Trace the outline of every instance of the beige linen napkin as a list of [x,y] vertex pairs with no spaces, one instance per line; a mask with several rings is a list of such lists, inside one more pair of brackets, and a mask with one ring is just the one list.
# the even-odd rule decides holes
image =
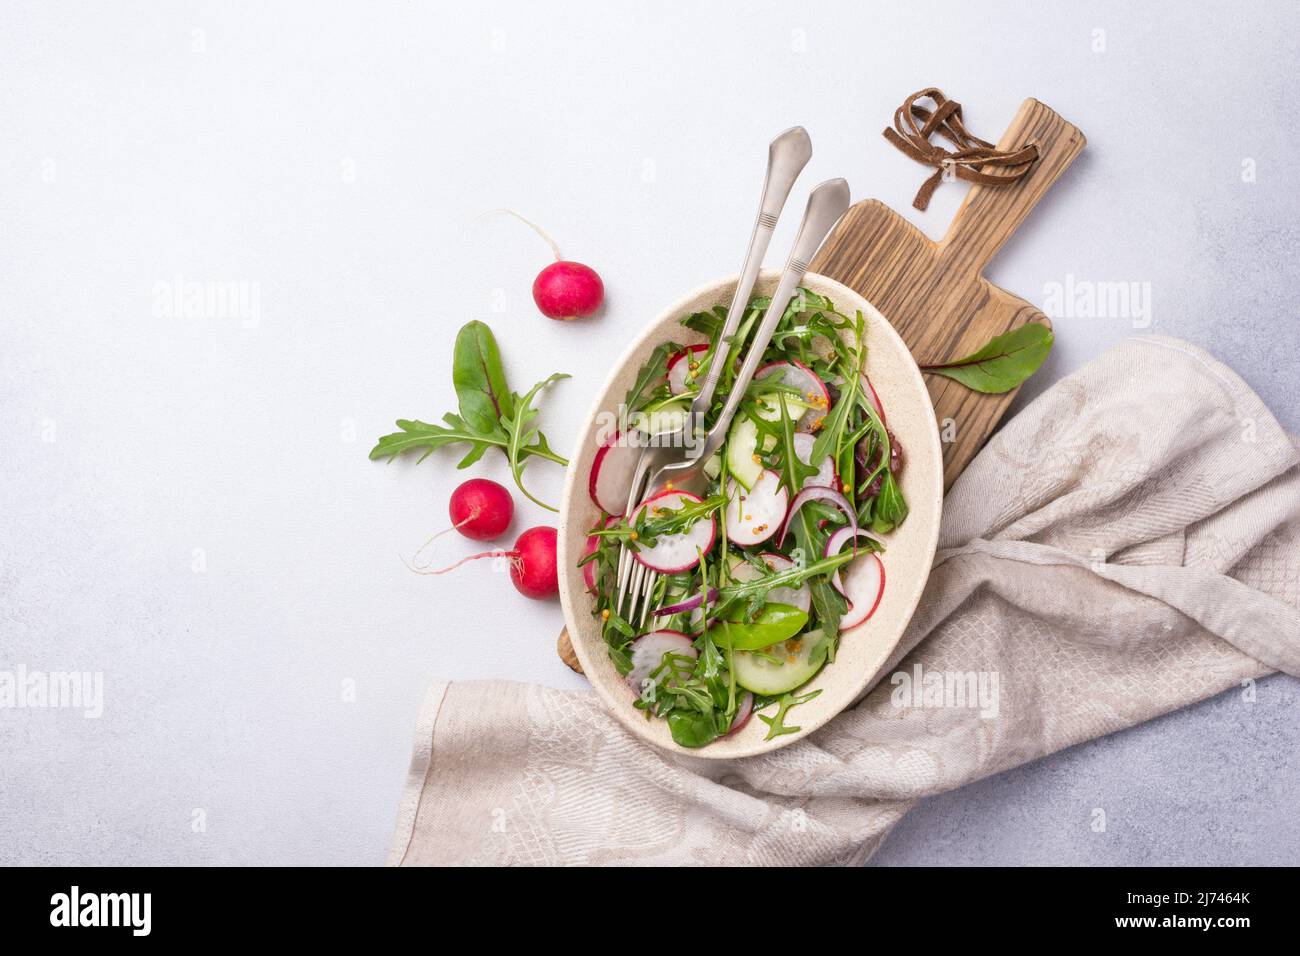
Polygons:
[[[864,699],[809,738],[766,756],[723,762],[673,756],[636,741],[607,714],[593,694],[498,682],[439,684],[430,691],[419,722],[411,771],[390,859],[392,864],[856,864],[865,860],[915,801],[1176,709],[1277,669],[1300,676],[1300,454],[1260,400],[1234,373],[1200,349],[1171,339],[1141,338],[1116,348],[1051,388],[993,437],[948,495],[935,568],[922,601],[895,655]],[[923,706],[926,674],[984,681],[984,706]]]

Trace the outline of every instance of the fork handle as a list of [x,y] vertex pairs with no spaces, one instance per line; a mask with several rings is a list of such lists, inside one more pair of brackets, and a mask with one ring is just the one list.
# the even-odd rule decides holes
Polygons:
[[691,408],[690,422],[701,422],[709,409],[723,368],[731,354],[726,340],[735,335],[745,311],[778,219],[795,181],[811,157],[812,149],[810,138],[803,126],[796,126],[781,133],[770,144],[767,172],[759,211],[741,272],[719,340],[717,350]]
[[833,179],[822,183],[813,190],[791,252],[765,315],[749,347],[742,367],[733,383],[722,412],[707,436],[698,459],[702,461],[721,447],[734,416],[794,292],[807,270],[808,264],[829,232],[850,206],[850,191],[845,179]]

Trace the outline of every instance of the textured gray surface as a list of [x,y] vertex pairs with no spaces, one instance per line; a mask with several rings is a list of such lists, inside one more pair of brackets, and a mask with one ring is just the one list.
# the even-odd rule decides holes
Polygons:
[[[737,267],[767,139],[795,122],[808,126],[816,147],[808,181],[844,174],[858,195],[882,198],[937,237],[963,194],[945,185],[925,216],[907,209],[924,172],[886,146],[878,132],[907,92],[934,83],[965,103],[972,130],[995,138],[1027,94],[1039,97],[1086,131],[1089,148],[993,265],[991,279],[1046,306],[1054,284],[1149,283],[1151,309],[1057,316],[1058,346],[1022,402],[1111,344],[1146,329],[1202,343],[1239,371],[1297,431],[1297,60],[1300,14],[1293,6],[1142,4],[743,5],[695,7],[505,4],[460,8],[374,3],[332,7],[303,3],[60,8],[7,2],[0,39],[0,305],[1,665],[103,671],[104,717],[35,709],[0,711],[0,861],[380,863],[389,838],[419,697],[432,678],[504,677],[581,687],[553,656],[558,607],[520,601],[500,577],[481,565],[450,582],[413,577],[396,561],[444,523],[449,459],[385,467],[365,461],[367,444],[399,415],[434,416],[453,404],[446,372],[450,332],[469,316],[492,321],[517,385],[562,368],[576,374],[548,399],[544,422],[556,448],[570,444],[595,388],[637,324],[683,290]],[[1227,697],[928,802],[883,848],[878,862],[1300,862],[1300,831],[1285,802],[1300,786],[1295,681],[1272,678],[1249,707]],[[527,291],[546,249],[516,223],[475,217],[499,205],[519,208],[604,273],[610,306],[596,322],[560,327],[535,315]],[[190,281],[242,281],[259,291],[258,321],[161,314],[154,288],[180,274]],[[559,475],[537,468],[537,489],[554,497]],[[1087,825],[1096,806],[1109,816],[1105,835]],[[518,528],[546,518],[524,508]]]

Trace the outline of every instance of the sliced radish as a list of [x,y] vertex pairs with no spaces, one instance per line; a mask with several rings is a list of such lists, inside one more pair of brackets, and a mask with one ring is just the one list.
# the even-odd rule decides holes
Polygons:
[[698,362],[709,349],[708,343],[689,346],[672,356],[667,365],[667,380],[672,394],[680,395],[694,388],[694,372],[698,372],[699,368]]
[[625,679],[630,687],[638,694],[642,693],[644,681],[663,664],[664,655],[670,653],[695,658],[699,656],[693,645],[691,639],[679,631],[660,630],[647,633],[634,640],[630,646],[632,666]]
[[774,471],[764,470],[752,488],[747,491],[737,482],[732,482],[726,512],[727,535],[732,542],[743,547],[756,545],[768,539],[780,528],[785,517],[789,502],[788,492],[780,485],[780,478]]
[[[817,474],[807,478],[803,486],[814,485],[835,488],[839,488],[840,484],[833,456],[828,454],[823,460]],[[810,464],[812,451],[815,440],[813,435],[805,433],[798,433],[793,436],[793,442],[796,456],[805,464]]]
[[856,559],[844,567],[840,582],[840,588],[850,605],[848,612],[841,618],[841,632],[847,631],[867,621],[879,606],[885,586],[885,568],[876,552],[865,552]]
[[737,706],[737,710],[731,724],[730,728],[724,736],[730,736],[741,730],[749,721],[753,711],[754,695],[747,691],[741,698]]
[[[832,576],[832,584],[849,602],[849,610],[841,619],[840,627],[842,632],[856,627],[870,618],[880,603],[885,584],[885,568],[877,553],[873,551],[864,551],[861,555],[841,569],[837,569]],[[866,530],[842,528],[831,536],[827,543],[826,556],[838,553],[847,542],[860,537],[878,544],[881,540]]]
[[596,451],[589,478],[589,493],[596,506],[609,515],[620,516],[625,513],[632,482],[642,448],[636,443],[626,439],[621,432],[616,434]]
[[786,362],[774,362],[762,367],[756,372],[755,378],[762,379],[778,375],[785,384],[797,389],[802,399],[809,407],[795,424],[795,430],[802,432],[813,432],[829,410],[830,404],[829,392],[824,383],[810,368],[794,360]]
[[887,424],[883,406],[874,387],[865,373],[862,373],[861,378],[862,384],[864,388],[864,395],[875,410],[881,421],[882,425]]
[[[786,604],[808,612],[811,608],[811,592],[805,583],[796,588],[785,586],[771,589],[767,595],[767,601]],[[732,580],[743,583],[754,580],[762,575],[749,561],[737,556],[732,558],[730,571]],[[771,571],[780,572],[794,568],[794,562],[782,555],[765,551],[759,557]]]
[[[717,527],[713,515],[695,521],[687,531],[670,535],[659,535],[652,547],[643,547],[633,554],[636,560],[652,570],[664,573],[679,573],[693,567],[698,563],[700,554],[709,552],[714,542]],[[677,510],[687,503],[699,503],[702,499],[690,493],[677,491],[668,491],[657,495],[642,503],[632,515],[631,523],[635,524],[642,511],[647,508],[651,509],[649,517],[653,518],[657,512]]]
[[[596,588],[596,577],[598,564],[595,560],[584,564],[582,569],[585,583],[588,591],[594,592]],[[601,539],[598,535],[593,534],[588,536],[584,548],[583,557],[590,555],[598,549]],[[614,517],[607,517],[603,525],[606,529],[617,523],[618,519]]]
[[[845,544],[860,538],[877,545],[882,551],[885,546],[883,540],[874,534],[864,529],[858,528],[854,523],[836,531],[830,536],[825,547],[824,556],[829,557],[841,552]],[[841,594],[845,594],[838,568],[831,575],[831,583]],[[856,555],[857,549],[856,542],[853,549]]]

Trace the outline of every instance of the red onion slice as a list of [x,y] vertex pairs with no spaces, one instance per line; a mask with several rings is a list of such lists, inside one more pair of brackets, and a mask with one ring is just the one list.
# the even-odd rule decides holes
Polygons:
[[[863,538],[884,547],[884,543],[879,537],[864,529],[860,529],[855,526],[840,529],[832,534],[827,543],[824,556],[829,557],[839,552],[844,544],[851,539]],[[845,594],[840,575],[840,571],[837,567],[831,577],[832,584],[841,595]]]
[[[654,616],[667,616],[693,610],[701,606],[704,602],[705,594],[697,593],[682,602],[660,608],[654,612]],[[710,604],[714,603],[720,594],[716,588],[708,588],[707,597]]]
[[848,499],[840,492],[832,488],[821,486],[811,486],[803,489],[794,499],[788,512],[777,539],[778,548],[784,542],[790,523],[795,515],[808,500],[820,500],[827,501],[837,506],[847,517],[849,524],[845,530],[857,531],[856,513]]

